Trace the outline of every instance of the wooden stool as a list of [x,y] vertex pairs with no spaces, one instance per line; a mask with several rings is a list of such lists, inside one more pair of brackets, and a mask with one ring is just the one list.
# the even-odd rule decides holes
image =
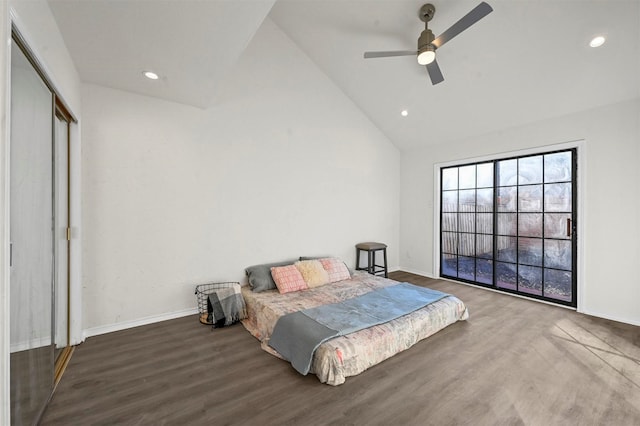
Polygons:
[[[387,246],[386,244],[374,242],[364,242],[356,245],[356,270],[366,270],[369,274],[376,275],[384,272],[384,277],[388,278],[387,259],[386,250]],[[368,255],[367,260],[367,267],[360,267],[360,251],[366,251]],[[383,251],[384,265],[377,265],[375,262],[377,251]]]

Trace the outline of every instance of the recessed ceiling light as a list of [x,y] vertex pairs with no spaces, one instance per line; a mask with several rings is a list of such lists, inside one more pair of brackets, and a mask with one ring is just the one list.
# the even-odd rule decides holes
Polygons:
[[158,74],[155,73],[151,71],[144,71],[143,74],[146,77],[152,80],[156,80],[159,78]]
[[402,110],[401,113],[402,116],[404,117],[408,116],[408,111],[406,110]]
[[598,47],[603,45],[605,41],[605,37],[601,36],[596,36],[590,41],[589,45],[592,47]]

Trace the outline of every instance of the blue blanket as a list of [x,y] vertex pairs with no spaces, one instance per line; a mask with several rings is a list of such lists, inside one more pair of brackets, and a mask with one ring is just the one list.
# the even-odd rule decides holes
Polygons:
[[305,376],[309,372],[313,355],[318,346],[329,339],[344,335],[393,320],[451,295],[404,282],[396,285],[378,289],[364,295],[336,303],[303,310],[282,316],[277,321],[269,343],[279,354],[289,361],[296,370]]

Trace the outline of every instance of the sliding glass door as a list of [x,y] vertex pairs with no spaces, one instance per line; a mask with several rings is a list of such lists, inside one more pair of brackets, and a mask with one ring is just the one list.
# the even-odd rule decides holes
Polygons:
[[576,150],[568,150],[441,168],[440,270],[442,277],[451,278],[566,305],[576,306],[576,266],[575,206]]

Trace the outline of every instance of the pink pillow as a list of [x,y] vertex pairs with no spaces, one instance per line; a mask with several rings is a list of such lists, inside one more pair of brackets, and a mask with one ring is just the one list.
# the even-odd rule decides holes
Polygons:
[[329,282],[331,283],[348,279],[352,278],[351,277],[350,273],[343,261],[337,258],[324,258],[319,260],[323,267],[327,272],[329,276]]
[[288,266],[274,267],[271,268],[271,273],[273,278],[280,293],[284,294],[285,293],[307,289],[308,287],[302,276],[298,270],[294,265],[286,265]]

